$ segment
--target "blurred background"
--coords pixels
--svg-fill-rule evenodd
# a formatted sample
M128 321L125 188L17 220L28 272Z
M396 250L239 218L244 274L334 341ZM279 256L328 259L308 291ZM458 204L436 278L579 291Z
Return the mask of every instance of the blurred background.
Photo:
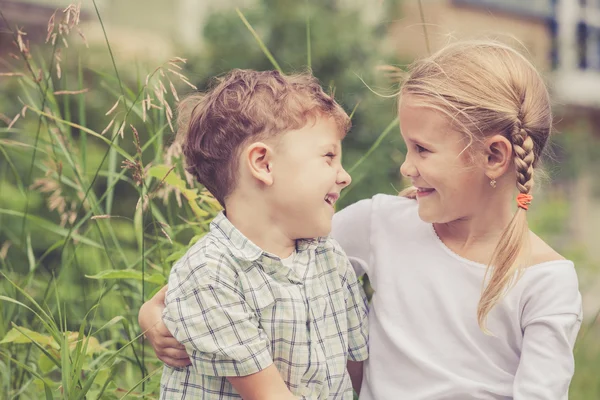
M554 99L555 131L544 166L546 178L538 181L535 207L529 211L531 228L577 266L586 317L575 349L576 372L571 388L571 399L600 399L600 327L597 323L600 301L600 0L221 0L127 0L89 0L73 5L61 0L0 0L0 351L0 398L89 398L156 397L161 365L140 339L136 311L165 281L171 265L205 230L218 208L208 192L196 187L183 170L178 146L173 145L173 115L178 99L196 88L203 90L211 78L234 68L274 69L290 72L310 69L353 117L353 127L344 142L344 164L354 177L339 204L339 208L377 193L396 193L405 186L399 171L405 152L396 120L396 85L386 66L402 67L453 40L465 38L499 38L523 50L545 77Z

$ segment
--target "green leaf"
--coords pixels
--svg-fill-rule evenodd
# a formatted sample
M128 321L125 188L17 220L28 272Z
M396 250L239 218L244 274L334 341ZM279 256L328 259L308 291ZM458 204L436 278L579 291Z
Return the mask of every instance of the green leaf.
M163 181L167 184L175 187L183 191L187 189L186 183L177 173L173 171L173 167L163 164L159 165L156 165L150 168L148 172L148 175L153 177L159 179L159 181Z
M16 328L16 327L10 330L2 340L0 344L11 343L19 344L30 343L34 340L41 344L57 348L56 343L51 336L42 334L23 327Z
M13 327L14 327L18 330L25 336L29 338L31 342L32 343L40 350L51 360L58 366L60 367L60 364L58 360L51 354L45 349L43 345L39 343L35 340L30 337L28 337L28 333L21 329L13 323Z
M87 278L100 280L113 279L131 279L153 283L160 285L164 285L166 282L165 277L161 274L157 273L149 275L143 276L141 271L126 269L124 270L111 270L103 271L95 275L85 275Z
M42 352L38 360L38 366L40 370L43 374L47 374L51 371L56 367L56 364L49 358L44 354Z

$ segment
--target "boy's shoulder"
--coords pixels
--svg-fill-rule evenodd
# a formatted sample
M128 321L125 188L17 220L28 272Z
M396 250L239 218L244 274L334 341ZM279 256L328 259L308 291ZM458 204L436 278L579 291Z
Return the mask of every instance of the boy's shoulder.
M217 273L225 273L229 272L235 275L238 263L231 250L224 241L212 232L209 232L192 245L181 258L176 261L171 270L171 275L187 275L192 273L197 274L203 272L212 274Z
M334 253L337 256L346 257L346 255L340 244L334 239L330 236L319 238L319 243L317 247L317 251Z
M186 252L173 266L171 270L171 279L187 280L191 278L200 276L217 278L222 277L228 277L235 280L240 272L251 262L257 259L263 251L244 237L233 226L221 212L211 221L209 231L189 248Z
M330 236L319 238L319 243L317 247L316 254L322 258L333 264L341 275L345 275L345 271L350 267L348 256L341 246L338 241L334 239Z

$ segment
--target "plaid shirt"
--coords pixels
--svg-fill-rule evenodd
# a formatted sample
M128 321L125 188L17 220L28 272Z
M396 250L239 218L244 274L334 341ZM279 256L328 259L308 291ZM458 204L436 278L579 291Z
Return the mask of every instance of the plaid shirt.
M161 399L241 399L226 377L231 376L244 376L258 372L274 363L292 393L302 399L353 399L353 393L346 367L347 360L362 361L368 357L367 343L368 331L366 298L353 270L339 244L328 238L298 241L291 268L284 266L279 257L267 253L245 238L221 212L211 223L210 232L193 246L171 270L163 320L175 338L185 346L192 362L191 367L173 368L165 365L161 381Z

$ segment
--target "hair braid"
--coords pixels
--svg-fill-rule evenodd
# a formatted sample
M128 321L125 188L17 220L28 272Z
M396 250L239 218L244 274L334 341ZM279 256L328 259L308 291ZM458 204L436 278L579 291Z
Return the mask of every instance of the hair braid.
M520 120L518 120L511 138L513 149L515 155L514 160L517 178L516 184L520 193L528 194L530 192L533 185L533 166L535 158L534 151L534 143L523 126Z

